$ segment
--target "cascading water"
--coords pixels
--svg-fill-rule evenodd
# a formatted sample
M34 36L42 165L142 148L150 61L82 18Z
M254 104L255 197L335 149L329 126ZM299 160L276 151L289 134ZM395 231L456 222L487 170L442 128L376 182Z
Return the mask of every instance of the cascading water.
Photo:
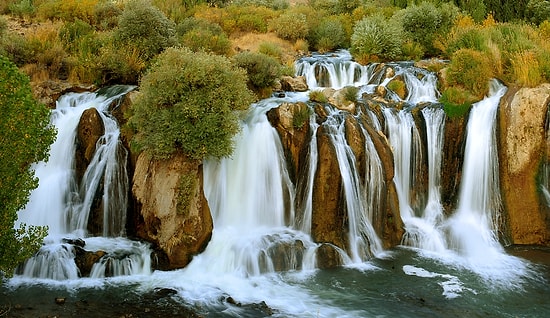
M550 311L546 306L549 286L529 278L528 267L523 261L505 254L497 241L494 216L482 216L498 211L498 202L491 187L472 189L482 172L488 174L484 180L495 180L495 157L482 166L473 153L482 156L483 151L495 151L492 143L473 150L467 147L459 206L456 212L443 211L439 192L445 115L437 103L435 76L408 63L392 63L393 73L376 64L364 67L354 62L345 50L328 55L314 55L296 62L297 75L304 75L311 88L357 86L360 93L372 94L377 86L384 86L400 75L407 86L407 97L399 96L389 90L385 100L406 105L402 111L381 105L380 113L359 107L356 115L325 105L326 117L320 120L314 112L310 119L311 141L308 150L306 176L302 179L303 185L293 185L288 174L279 136L267 120L265 113L283 102L308 101L307 93L288 93L284 98L269 98L253 105L239 135L235 137L235 151L232 158L204 161L204 190L214 219L214 229L210 243L204 252L195 256L186 268L175 271L150 271L149 246L122 238L93 237L85 239L87 248L109 252L91 269L90 278L129 275L122 278L92 279L92 290L98 285L110 292L110 288L147 294L168 288L175 292L172 298L191 305L204 317L287 317L460 316L473 313L498 316L543 316ZM94 106L106 117L106 98L93 94L74 94L61 100L75 100L70 107L59 107L53 120L58 122L59 136L47 164L36 164L41 186L19 219L27 223L50 226L50 234L41 254L28 262L34 272L25 276L63 280L65 286L79 286L78 271L70 262L55 262L46 259L74 256L76 246L61 243L62 238L78 238L86 231L81 222L68 223L70 212L81 212L86 200L71 171L73 154L74 128L83 109ZM336 151L343 185L349 248L340 251L345 267L327 271L317 269L316 254L320 245L311 239L312 200L319 156L316 138L320 127L330 134L329 138ZM400 213L406 230L403 243L414 248L395 248L386 254L372 225L386 221L380 203L387 190L381 160L366 125L379 134L385 133L392 148L395 168L394 184L398 192ZM365 163L361 172L345 136L345 117L357 120L364 141ZM481 127L490 127L494 122L478 113L483 108L491 108L502 91L475 105L470 118L484 117L488 121L479 125L469 124L468 136L479 136ZM415 174L421 161L427 163L427 187L419 189ZM426 127L417 127L410 110L415 107L424 107L419 113ZM46 195L39 190L61 186L60 191ZM103 236L123 235L115 226ZM125 180L115 173L111 183L124 184ZM120 152L104 150L102 156L125 155ZM475 195L483 193L485 200L477 207ZM524 296L522 287L532 288L532 292ZM44 211L57 211L45 218ZM485 251L492 259L478 256ZM476 247L474 239L483 241ZM105 136L101 143L110 144ZM421 136L426 138L423 150Z
M126 219L128 184L126 168L126 151L119 141L120 132L116 120L110 116L108 107L133 88L128 86L115 86L96 93L70 93L63 96L58 100L56 109L52 111L52 124L56 127L58 134L56 141L52 145L48 162L35 163L34 170L40 181L39 187L31 193L29 203L19 214L18 222L36 225L48 226L48 236L45 240L45 244L35 256L27 261L21 270L23 276L61 280L78 278L80 274L74 260L76 247L66 243L86 236L90 208L98 190L102 189L103 237L86 237L86 247L104 251L108 254L100 264L101 269L96 265L92 272L92 276L99 277L150 272L149 255L150 251L147 245L139 242L129 243L120 238L110 240L104 237L124 236ZM75 141L77 127L83 112L90 108L96 108L103 122L105 133L98 141L94 155L84 174L81 184L77 184L75 173ZM105 261L110 265L106 269Z

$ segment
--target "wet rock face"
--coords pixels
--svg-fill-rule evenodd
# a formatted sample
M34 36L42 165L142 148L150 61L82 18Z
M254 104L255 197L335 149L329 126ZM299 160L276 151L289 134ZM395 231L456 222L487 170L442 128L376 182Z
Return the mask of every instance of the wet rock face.
M93 266L96 263L104 256L108 253L101 251L88 251L81 247L74 245L75 253L75 263L79 270L81 277L89 277Z
M501 102L500 113L500 130L499 134L500 148L499 153L502 197L508 220L509 234L513 244L531 244L550 245L550 212L540 192L541 168L548 160L544 150L548 147L546 139L545 123L547 119L548 106L550 102L550 84L543 84L535 88L510 89Z
M89 108L83 112L77 127L76 154L76 166L77 180L79 183L92 159L96 149L96 144L100 137L104 135L105 129L102 118L96 108Z
M173 269L185 267L191 260L193 256L204 250L212 235L213 223L209 208L203 192L202 162L191 160L182 155L174 155L171 159L159 160L152 159L147 153L143 153L138 156L133 180L132 191L140 216L136 225L136 235L140 238L154 243L157 248L157 253L165 255L169 262L159 262L164 265L162 269Z

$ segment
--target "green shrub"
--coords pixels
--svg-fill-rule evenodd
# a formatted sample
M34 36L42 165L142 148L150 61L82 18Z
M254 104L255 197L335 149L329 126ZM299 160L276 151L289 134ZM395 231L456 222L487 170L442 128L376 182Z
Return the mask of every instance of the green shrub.
M277 59L277 60L281 61L283 57L283 49L278 45L272 42L263 42L259 44L258 48L258 52Z
M119 28L115 32L115 39L126 45L136 47L147 60L161 52L166 48L172 46L176 43L175 34L175 24L164 15L160 10L155 7L147 0L130 0L126 5L119 19L118 24Z
M337 49L344 46L347 40L343 25L339 19L334 17L328 17L330 18L323 19L317 27L311 31L311 34L309 38L309 42L313 47L313 49L321 52L325 52Z
M443 92L439 100L443 105L446 115L451 118L460 117L464 116L468 111L473 103L478 101L476 97L469 92L462 88L458 87L450 87Z
M245 7L248 6L257 6L257 7L261 6L269 8L276 10L281 10L288 9L291 3L287 0L237 0L232 2L232 5L241 6Z
M275 82L281 75L281 66L278 61L274 58L261 53L245 52L241 52L233 57L233 60L236 65L246 70L248 77L248 82L249 87L256 91L260 89L273 86Z
M476 98L481 99L487 93L489 80L494 77L489 58L481 52L468 49L461 49L453 54L451 61L447 70L447 80L450 86L459 86L464 88L473 94Z
M15 268L22 262L33 255L40 247L43 239L47 233L47 227L26 227L24 224L16 228L15 223L17 219L18 211L24 208L32 190L38 186L38 180L31 166L33 163L48 159L48 149L55 139L55 130L49 125L50 113L48 109L33 98L29 78L20 72L18 68L4 56L0 56L0 73L2 77L0 84L0 104L2 108L2 118L0 125L0 189L0 241L2 248L0 255L0 279L4 276L11 277Z
M282 14L278 17L273 20L270 24L270 29L274 31L278 36L286 40L295 41L299 39L304 39L307 37L309 30L309 26L307 20L306 15L302 13L291 11L289 11Z
M231 5L223 10L227 13L227 17L223 18L220 24L226 33L231 34L241 32L256 32L263 33L267 32L268 24L278 13L271 9L266 7L244 6Z
M176 152L180 151L192 158L199 160L210 156L217 158L229 156L233 149L232 137L239 131L238 111L247 109L253 100L253 95L246 86L247 77L243 70L236 67L226 57L199 52L194 53L185 48L169 48L154 59L149 72L142 77L140 84L141 93L132 107L128 125L136 131L132 143L139 149L151 152L154 157L165 158Z
M61 28L59 32L59 36L65 48L69 51L75 51L81 38L85 37L93 32L92 26L81 20L77 19L73 22L68 22L64 24Z
M424 51L431 56L439 53L434 46L434 41L439 37L443 36L450 31L452 24L458 13L458 9L450 4L440 8L429 2L424 2L419 5L410 6L396 14L396 19L400 20L407 37L420 44L424 47Z
M403 42L402 29L392 20L387 20L381 15L375 15L364 18L355 25L353 33L351 37L351 52L354 57L361 62L382 61L394 60L401 56L401 46Z
M550 19L550 0L529 0L526 9L525 18L530 22L538 25L544 21Z
M210 52L219 55L228 55L231 51L231 42L224 33L217 34L212 32L208 30L199 29L195 29L188 32L181 37L180 43L185 46L196 52L201 51Z
M21 18L28 18L34 15L36 11L36 9L33 4L33 0L21 0L17 3L14 3L8 6L11 13L12 14Z
M458 5L461 9L469 14L477 23L481 23L485 18L486 14L486 6L484 2L485 1L473 0L458 0Z
M200 29L209 31L214 34L222 34L223 30L219 24L203 19L193 17L189 17L184 19L179 23L178 23L176 27L176 31L177 35L181 37L186 33L196 29Z
M446 48L446 52L448 56L452 56L452 54L461 49L470 49L480 51L486 51L488 48L488 39L489 39L482 29L475 27L468 27L466 28L455 28L447 41Z
M94 25L100 30L109 30L114 29L118 25L118 21L119 17L122 13L122 9L117 5L111 1L107 0L98 2L93 9Z
M360 88L353 86L347 86L342 89L343 91L343 96L345 101L352 102L357 102L358 96L357 97L359 89Z
M320 90L311 90L308 96L310 100L316 102L320 103L324 103L328 102L328 99L324 93Z

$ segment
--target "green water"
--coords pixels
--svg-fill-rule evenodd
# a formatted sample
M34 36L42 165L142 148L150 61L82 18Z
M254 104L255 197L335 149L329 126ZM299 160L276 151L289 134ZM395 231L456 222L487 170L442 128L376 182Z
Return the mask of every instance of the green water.
M490 275L480 275L459 265L450 264L446 261L422 256L412 249L397 248L391 251L389 256L373 260L358 268L343 268L315 271L305 275L301 273L281 273L264 277L248 278L244 285L238 278L231 284L221 279L218 287L209 282L203 286L192 280L185 271L156 272L150 277L133 277L96 280L84 279L80 282L55 282L15 279L4 283L0 291L0 317L248 317L550 317L550 249L520 248L509 249L507 253L529 260L527 270L519 274L510 269L511 273L494 273L495 278ZM64 304L55 304L55 297L65 298ZM180 281L175 286L172 281Z

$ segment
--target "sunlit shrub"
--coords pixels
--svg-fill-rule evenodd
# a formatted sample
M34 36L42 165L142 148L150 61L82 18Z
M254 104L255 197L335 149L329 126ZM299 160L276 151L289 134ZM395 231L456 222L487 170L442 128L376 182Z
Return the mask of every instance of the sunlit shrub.
M101 48L99 57L97 61L100 78L95 78L96 84L106 85L109 84L138 84L139 79L145 69L147 60L141 51L135 47L127 45L121 45L114 43L109 43Z
M65 48L69 51L75 51L79 43L80 39L93 32L92 26L85 22L78 19L73 22L68 22L64 24L61 28L59 32L59 36Z
M238 111L247 109L253 100L253 96L246 86L247 79L244 70L238 68L225 57L203 53L194 53L186 49L169 48L155 59L148 73L142 77L140 84L140 94L132 106L128 124L135 132L132 142L133 147L151 152L154 157L165 158L176 152L182 152L191 158L201 160L207 157L221 158L231 155L233 148L233 137L239 130Z
M443 92L439 100L443 105L446 115L451 118L461 117L465 115L468 111L473 103L477 102L479 100L468 91L463 88L459 87L450 87Z
M510 59L510 71L511 75L517 84L522 86L533 87L544 82L544 78L540 68L539 61L535 52L533 51L524 51L522 52L518 52L513 54Z
M180 43L185 46L196 52L199 51L210 52L214 54L221 55L229 55L231 51L231 42L224 33L217 34L209 30L196 28L184 34L180 39Z
M401 56L401 45L403 42L402 29L392 20L386 20L382 15L375 15L364 18L356 24L351 39L351 52L356 59L364 63L375 61L393 60Z
M403 10L397 13L395 18L400 20L402 26L407 38L412 40L422 45L426 54L433 55L439 53L434 45L434 41L439 37L445 37L450 30L459 12L458 8L452 5L445 5L440 7L428 2L424 2L419 5L410 6Z
M277 59L277 60L282 61L283 54L283 50L278 44L271 42L263 42L259 44L258 48L258 52Z
M544 21L550 19L550 1L546 0L529 0L525 9L525 17L528 21L538 25Z
M319 25L315 29L310 32L312 36L309 36L310 42L314 49L315 50L322 52L330 51L338 48L343 47L346 42L346 34L343 27L342 23L338 19L333 17L329 17L321 21Z
M273 86L275 82L281 75L281 66L278 61L274 58L261 53L245 52L241 52L233 57L233 60L236 65L246 70L248 78L247 82L250 88L256 91L265 88Z
M308 96L310 100L316 102L320 103L324 103L328 102L328 99L326 95L320 90L311 90Z
M287 0L236 0L232 2L232 5L247 7L248 6L261 6L269 8L276 10L283 10L289 8L290 4L291 3Z
M476 98L480 99L487 93L489 80L494 76L492 67L489 58L481 52L470 49L460 49L454 53L446 73L448 83L452 86L458 86L462 87L473 94Z
M270 25L270 29L276 33L280 37L287 40L294 41L300 39L304 39L307 37L309 30L309 26L305 14L292 11L290 11L283 14L271 21Z
M48 0L40 5L37 9L37 15L44 19L56 20L59 19L66 21L72 21L79 19L90 24L94 24L94 9L100 0Z
M122 12L122 9L118 5L113 2L108 0L104 0L97 3L93 10L94 20L95 26L100 30L110 30L114 28L118 25L118 19Z
M175 24L164 15L160 10L155 7L147 0L130 0L126 5L118 21L119 28L115 31L115 39L128 46L135 47L140 51L140 55L148 59L158 54L164 49L173 45L176 43L175 32Z
M13 3L8 6L10 13L21 18L29 18L34 15L36 9L33 4L33 0L20 0L19 2Z

